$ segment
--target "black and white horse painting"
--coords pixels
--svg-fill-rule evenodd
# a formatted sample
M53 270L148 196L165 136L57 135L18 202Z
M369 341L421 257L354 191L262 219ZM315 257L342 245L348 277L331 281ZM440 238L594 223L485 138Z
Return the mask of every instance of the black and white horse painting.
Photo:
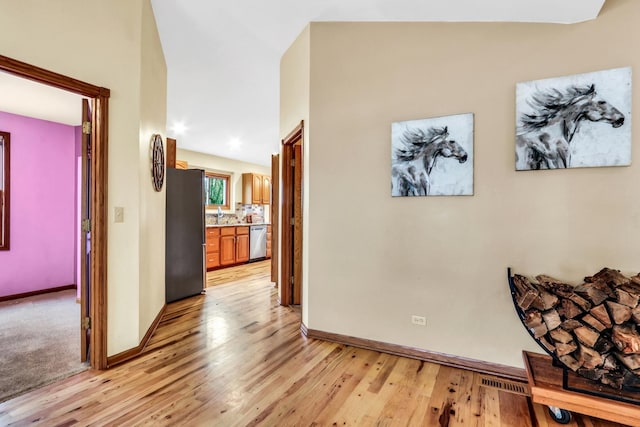
M392 123L392 145L391 192L393 196L473 195L473 114L456 115L420 120L398 122Z
M629 123L631 104L631 68L623 68L560 78L548 79L518 84L516 90L516 114L517 118L516 145L516 170L556 169L561 168L630 165L631 136Z

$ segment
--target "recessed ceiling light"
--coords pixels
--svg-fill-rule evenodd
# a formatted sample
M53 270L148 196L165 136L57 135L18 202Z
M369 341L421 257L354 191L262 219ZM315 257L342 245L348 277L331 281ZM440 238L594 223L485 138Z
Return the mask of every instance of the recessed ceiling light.
M187 129L186 124L185 126L184 122L175 122L171 128L172 132L176 135L180 135L184 134Z
M237 138L231 138L228 143L228 146L231 151L234 151L239 150L242 145L242 142Z

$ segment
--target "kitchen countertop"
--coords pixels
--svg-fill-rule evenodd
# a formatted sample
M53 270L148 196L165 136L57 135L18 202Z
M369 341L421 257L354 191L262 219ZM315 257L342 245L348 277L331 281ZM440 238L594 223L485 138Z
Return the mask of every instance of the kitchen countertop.
M237 223L235 224L207 224L206 227L222 227L239 226L243 226L262 225L272 225L269 223Z

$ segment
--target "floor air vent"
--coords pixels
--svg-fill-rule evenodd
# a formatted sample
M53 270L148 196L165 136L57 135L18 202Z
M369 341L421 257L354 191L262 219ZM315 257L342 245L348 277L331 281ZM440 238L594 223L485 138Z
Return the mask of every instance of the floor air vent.
M528 396L529 394L528 386L526 384L504 380L495 378L486 377L482 376L481 379L481 385L484 386L498 389L516 394Z

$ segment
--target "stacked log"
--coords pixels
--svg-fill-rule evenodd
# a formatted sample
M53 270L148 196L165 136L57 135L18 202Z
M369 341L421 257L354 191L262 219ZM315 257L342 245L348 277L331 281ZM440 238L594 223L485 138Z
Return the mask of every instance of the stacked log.
M582 284L573 286L546 275L538 275L534 280L521 275L513 275L514 299L523 322L537 342L559 361L579 375L617 389L629 384L636 387L640 384L640 318L640 274L630 278L611 268L604 268L592 276L585 277Z

